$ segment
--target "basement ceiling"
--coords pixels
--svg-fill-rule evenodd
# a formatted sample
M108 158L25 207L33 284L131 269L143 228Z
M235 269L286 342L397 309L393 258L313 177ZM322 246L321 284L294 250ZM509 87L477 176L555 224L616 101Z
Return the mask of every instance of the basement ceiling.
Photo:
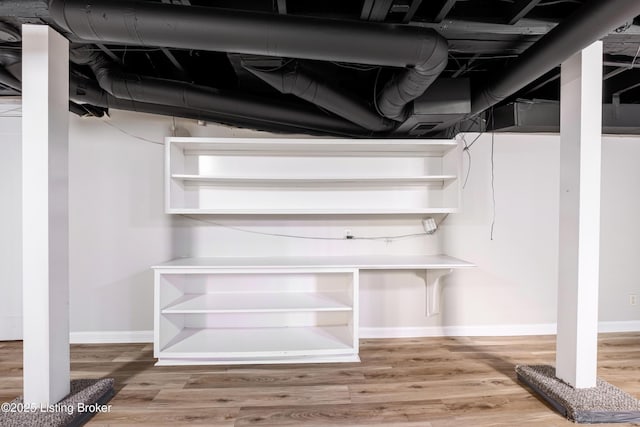
M638 1L558 0L329 0L314 2L303 0L244 0L70 1L0 0L0 96L20 95L20 24L25 23L48 23L71 40L71 111L79 115L100 117L115 108L197 119L253 129L331 136L377 137L442 137L468 130L550 131L558 128L557 108L548 108L559 103L559 63L543 64L545 57L554 58L550 51L604 36L604 77L605 129L618 133L640 133L640 114L635 114L640 103L640 26ZM588 23L597 22L602 14L605 29ZM537 48L540 60L529 58ZM560 62L573 52L563 52Z

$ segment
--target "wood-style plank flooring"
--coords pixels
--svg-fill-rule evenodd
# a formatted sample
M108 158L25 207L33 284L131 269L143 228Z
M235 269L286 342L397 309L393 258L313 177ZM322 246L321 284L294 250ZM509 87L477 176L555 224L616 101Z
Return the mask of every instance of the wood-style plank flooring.
M573 426L516 381L514 370L516 364L555 364L555 338L550 336L534 337L390 339L361 341L361 363L337 364L245 366L154 367L151 344L71 345L72 378L115 378L117 395L111 400L112 412L96 415L88 425L97 426L147 425L268 426L392 426L412 427L469 426ZM600 335L598 376L640 398L640 333ZM22 344L18 342L0 342L0 402L8 401L22 394Z

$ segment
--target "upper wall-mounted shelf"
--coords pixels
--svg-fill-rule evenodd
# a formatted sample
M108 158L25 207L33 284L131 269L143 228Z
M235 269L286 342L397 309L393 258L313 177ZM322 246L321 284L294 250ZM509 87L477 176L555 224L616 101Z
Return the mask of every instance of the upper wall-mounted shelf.
M168 137L166 141L166 213L193 214L409 214L449 213L459 209L461 148L458 142L451 140L388 140L188 138Z
M416 156L421 157L426 155L435 156L442 156L457 147L458 143L454 140L421 140L381 139L287 139L245 138L209 138L187 137L167 137L166 141L188 154L197 155L201 153L213 152L219 155L251 155L266 156L271 155L280 156L284 154L291 156L344 156L391 157L396 156L407 157Z
M442 185L446 182L452 181L458 178L454 175L410 176L391 176L387 177L375 176L355 176L351 177L343 176L292 176L288 177L260 176L213 176L178 174L173 174L172 178L177 180L198 182L202 183L235 184L241 185L245 184L284 185L298 185L337 184L343 184L352 183L360 185L372 184L375 185L386 185L390 186L399 184L424 183L438 183Z

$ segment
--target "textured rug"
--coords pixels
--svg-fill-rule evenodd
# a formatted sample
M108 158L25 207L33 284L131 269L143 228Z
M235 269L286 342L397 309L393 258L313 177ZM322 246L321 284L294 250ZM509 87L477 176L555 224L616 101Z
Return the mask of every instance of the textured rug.
M70 394L56 404L39 406L24 405L22 396L10 402L4 403L0 412L0 427L74 427L84 425L95 413L109 411L111 406L106 404L114 394L113 387L113 378L96 380L72 380L70 386L71 390Z
M556 377L554 367L547 365L518 365L516 369L518 380L526 384L547 401L563 415L574 422L581 423L623 423L640 422L640 401L622 390L598 378L596 387L584 389L576 389Z

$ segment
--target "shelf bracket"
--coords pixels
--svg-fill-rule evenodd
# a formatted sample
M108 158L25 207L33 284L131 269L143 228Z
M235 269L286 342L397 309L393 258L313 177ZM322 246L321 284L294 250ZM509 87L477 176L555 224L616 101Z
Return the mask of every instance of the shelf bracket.
M440 306L442 282L441 278L446 275L451 273L453 269L427 269L425 272L426 298L426 315L429 317L440 313Z

